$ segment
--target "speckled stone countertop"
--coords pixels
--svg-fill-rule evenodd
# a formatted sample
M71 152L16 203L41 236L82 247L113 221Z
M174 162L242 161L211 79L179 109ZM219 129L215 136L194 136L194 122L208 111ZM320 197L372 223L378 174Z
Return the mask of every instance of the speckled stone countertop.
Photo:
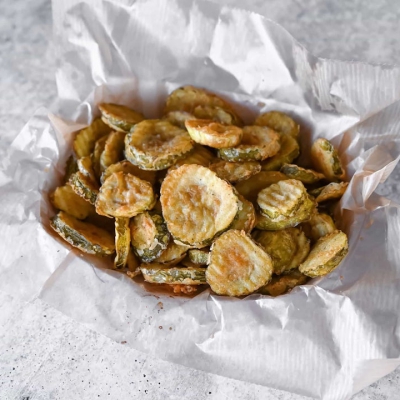
M267 400L300 400L304 397L210 374L155 359L87 329L39 301L27 304L0 292L0 400L101 399L175 399L200 400L204 399ZM298 0L217 0L221 2L260 12L280 23L313 53L323 57L379 63L400 64L400 8L398 2L391 0L364 1L360 0L310 0L302 2ZM51 43L52 29L50 0L37 0L33 1L15 0L11 2L0 0L0 140L7 143L15 136L38 107L51 105L56 96L55 67ZM400 368L354 396L352 400L400 400ZM400 166L379 189L379 193L400 202Z

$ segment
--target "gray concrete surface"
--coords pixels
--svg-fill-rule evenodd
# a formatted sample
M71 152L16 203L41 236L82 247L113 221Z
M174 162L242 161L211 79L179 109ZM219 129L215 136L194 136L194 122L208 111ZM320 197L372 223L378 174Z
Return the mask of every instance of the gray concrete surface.
M178 399L292 400L299 400L303 397L194 370L155 359L89 330L38 301L27 304L0 292L0 400L101 399ZM379 63L400 64L400 3L392 0L361 1L285 0L245 0L218 0L222 2L261 12L280 23L313 53L323 57ZM37 108L42 105L50 105L56 96L56 88L54 79L55 65L51 47L51 6L49 0L13 1L0 0L0 141L8 141L14 137ZM355 395L353 400L400 400L400 369ZM379 188L380 193L399 201L400 168L398 166L387 182Z

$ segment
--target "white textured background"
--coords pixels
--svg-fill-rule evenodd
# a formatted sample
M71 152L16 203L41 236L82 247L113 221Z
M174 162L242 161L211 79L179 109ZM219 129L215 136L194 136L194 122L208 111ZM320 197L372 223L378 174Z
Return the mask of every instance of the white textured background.
M27 304L0 292L0 400L101 399L124 399L251 400L299 400L303 397L205 373L158 360L135 351L87 329L38 301ZM281 24L312 52L320 57L392 64L400 64L400 3L395 0L241 0L213 0L219 3L235 5L263 13ZM55 66L51 44L52 29L50 0L0 0L0 140L7 142L15 136L38 107L51 105L57 95L54 78ZM400 368L356 395L352 400L400 400ZM378 189L380 193L400 202L400 167L398 166L387 182Z

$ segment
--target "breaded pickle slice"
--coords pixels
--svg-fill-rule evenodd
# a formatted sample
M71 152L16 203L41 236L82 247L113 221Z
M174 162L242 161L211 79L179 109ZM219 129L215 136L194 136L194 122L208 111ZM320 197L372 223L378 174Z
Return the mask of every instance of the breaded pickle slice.
M100 178L102 173L100 159L101 161L101 156L105 148L106 142L109 135L107 135L100 138L100 139L96 141L93 152L91 155L93 169L99 181Z
M127 160L145 170L159 170L166 169L182 158L193 149L193 143L189 135L186 131L175 126L166 120L145 120L134 126L132 130L125 138L125 153Z
M185 121L192 119L197 119L193 114L183 111L169 111L164 117L164 119L166 119L172 124L182 129L186 129L185 125Z
M302 224L302 227L306 235L311 238L315 242L320 238L336 230L336 227L332 218L328 214L322 213L315 213L310 220Z
M280 150L273 157L269 158L261 163L262 170L267 171L279 170L285 163L290 163L299 156L300 152L300 148L298 142L292 137L288 135L281 134L279 144L280 142Z
M167 114L165 118L175 125L180 127L186 129L185 125L185 121L193 119L200 119L211 120L222 124L229 125L241 125L241 121L235 116L223 109L219 107L202 106L198 106L194 108L193 113L189 113L184 111L172 111Z
M284 174L289 178L298 180L305 184L312 184L317 182L320 180L325 178L323 174L317 172L311 169L306 169L299 166L295 164L285 164L281 167L280 171Z
M257 197L259 192L274 183L276 183L282 180L286 180L289 178L280 172L274 171L262 171L255 175L244 181L240 182L235 185L236 190L248 200L255 204L257 201Z
M242 128L232 125L227 125L216 122L212 120L196 119L190 119L185 121L185 126L191 138L197 143L219 149L236 146L241 142L243 134Z
M72 155L67 159L65 167L65 174L63 182L66 183L68 182L71 175L77 171L78 171L78 167L77 162L73 155Z
M239 209L238 199L231 185L217 176L214 172L200 165L192 164L190 165L183 165L177 169L170 171L161 185L161 200L163 215L169 231L176 241L194 247L204 247L211 244L214 237L226 230L232 223Z
M268 283L271 278L273 270L272 261L269 255L242 231L234 230L229 230L216 239L211 248L210 263L206 271L206 278L207 282L215 293L222 295L235 296L243 296L251 293Z
M213 171L221 178L233 183L245 180L258 173L261 171L261 167L259 163L254 161L238 162L231 162L221 160L223 161L216 162L209 165L209 169Z
M205 167L208 167L210 163L216 158L212 152L205 147L199 144L195 144L193 150L187 155L183 158L179 160L173 165L171 166L169 170L175 169L185 164L194 164L201 165Z
M288 228L296 244L297 249L290 263L286 266L285 271L288 271L298 267L306 258L310 252L310 240L306 236L303 231L297 228Z
M131 174L141 179L149 182L152 184L154 184L156 180L156 171L149 171L143 170L138 167L127 160L124 160L117 163L111 165L105 170L101 176L101 184L111 175L116 172L122 172Z
M188 251L189 247L187 246L176 243L171 239L167 247L154 261L161 264L168 265L174 265L180 262L186 255Z
M124 141L126 133L118 131L112 131L108 136L105 143L104 149L100 157L100 170L102 173L110 166L118 162L123 158L124 146L125 146Z
M116 256L114 262L114 269L123 269L127 267L130 249L130 239L129 218L121 217L117 217L115 220L115 242Z
M115 248L114 237L107 231L89 223L81 221L61 211L57 215L52 218L50 222L51 227L65 240L73 246L88 254L93 254L103 256L114 254Z
M270 128L279 133L288 135L292 137L297 140L299 135L300 127L293 119L286 114L278 111L270 111L262 114L255 120L254 125L266 126Z
M257 243L264 249L271 258L273 263L273 272L276 274L280 274L288 269L288 267L292 260L297 250L297 244L291 232L290 229L285 229L276 231L262 231L258 230L253 232L252 236Z
M299 267L300 272L310 277L316 277L325 275L331 272L336 267L337 267L346 255L348 251L348 241L347 236L344 232L337 230L318 239L307 258Z
M199 105L193 109L193 114L196 119L203 119L212 120L223 124L230 125L241 125L241 122L237 116L232 111L230 112L220 107L214 106Z
M255 241L260 244L271 257L273 261L274 273L278 275L285 273L293 269L298 267L301 262L306 258L310 251L310 241L300 229L294 228L287 228L287 229L275 231L256 231L253 235Z
M260 191L257 198L257 202L260 208L261 213L273 219L282 216L289 216L298 209L303 202L307 194L305 187L301 182L295 179L290 179L286 180L280 181Z
M123 217L130 218L144 211L152 209L156 201L153 190L152 185L148 182L128 173L120 172L114 173L107 178L101 187L96 202L96 211L98 214L110 217Z
M57 209L63 211L72 216L78 219L84 219L88 217L88 215L94 212L94 208L91 204L75 193L70 185L64 185L66 186L57 187L55 191L50 195L50 200L53 206Z
M270 128L258 126L245 126L243 129L243 136L240 144L234 147L222 148L218 150L218 156L224 160L236 162L247 161L257 161L264 160L277 154L280 148L279 135Z
M220 108L230 114L235 125L240 125L240 119L234 111L230 104L229 104L224 100L216 95L199 88L188 85L175 90L170 94L166 100L166 105L164 110L164 114L167 114L172 111L184 111L193 114L196 112L200 114L199 106L200 107Z
M89 202L90 204L94 205L96 201L99 191L97 183L92 181L90 178L79 171L76 171L70 178L69 183L74 191L78 195Z
M246 232L246 233L250 233L254 227L256 223L256 213L253 204L238 193L237 192L237 196L239 200L239 211L230 227L230 229L242 230Z
M341 182L337 183L333 182L323 187L316 189L310 191L310 194L316 197L317 204L319 203L331 200L336 200L340 199L345 192L348 186L348 182Z
M77 158L81 158L90 155L94 149L95 143L97 140L106 135L111 131L110 127L105 124L100 118L93 120L91 125L79 131L76 136L73 143L73 147Z
M208 264L209 260L210 253L210 249L208 248L205 248L201 249L189 249L188 252L188 256L190 261L195 264L204 265Z
M330 181L337 181L345 179L345 172L338 154L336 150L329 140L322 138L318 138L313 144L311 148L311 159L316 169L324 174L325 177Z
M86 156L77 160L77 165L78 169L82 174L86 176L93 182L97 182L97 180L93 167L92 159L91 156Z
M301 273L296 269L286 274L280 275L274 275L269 283L258 290L258 293L275 297L283 294L287 293L297 286L306 284L309 279L310 278Z
M133 110L125 106L111 103L103 103L99 105L102 116L103 122L113 129L117 131L125 132L129 132L134 125L144 120L144 116L140 113Z
M170 238L170 236L163 218L161 215L145 212L144 212L134 217L130 222L131 242L136 255L144 262L151 262L161 255L162 252L167 248Z
M140 268L145 281L152 283L167 284L201 285L206 283L206 278L205 276L206 268L198 267L192 267L188 268L184 267L166 267L161 264L154 263L152 264L142 264Z
M276 218L272 218L262 214L258 215L257 218L256 228L263 230L278 230L296 226L301 223L309 220L315 211L316 209L316 203L312 197L307 196L304 201L296 211L292 214L288 216L284 216L282 215Z

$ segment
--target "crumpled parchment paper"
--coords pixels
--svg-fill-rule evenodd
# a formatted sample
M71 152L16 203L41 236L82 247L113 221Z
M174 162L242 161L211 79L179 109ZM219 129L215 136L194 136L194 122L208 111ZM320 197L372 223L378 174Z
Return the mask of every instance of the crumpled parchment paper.
M53 1L54 24L58 63L57 79L59 102L52 112L40 109L7 149L0 148L0 289L28 301L38 297L83 324L131 347L173 362L210 372L326 400L346 399L400 365L400 207L374 193L378 183L384 182L400 158L400 68L319 59L310 54L281 27L257 14L196 0L103 1L87 0ZM350 251L343 263L332 273L295 289L289 294L275 298L255 294L242 299L220 297L205 291L192 299L153 294L121 274L105 269L101 260L81 255L53 234L48 223L54 212L48 201L48 193L60 184L66 158L70 155L73 132L87 124L98 114L96 104L102 101L126 104L151 117L159 116L167 93L185 83L205 87L228 99L248 124L260 112L276 109L289 113L301 124L302 162L307 162L310 143L319 136L327 137L338 147L352 181L337 210L341 228L349 234Z

